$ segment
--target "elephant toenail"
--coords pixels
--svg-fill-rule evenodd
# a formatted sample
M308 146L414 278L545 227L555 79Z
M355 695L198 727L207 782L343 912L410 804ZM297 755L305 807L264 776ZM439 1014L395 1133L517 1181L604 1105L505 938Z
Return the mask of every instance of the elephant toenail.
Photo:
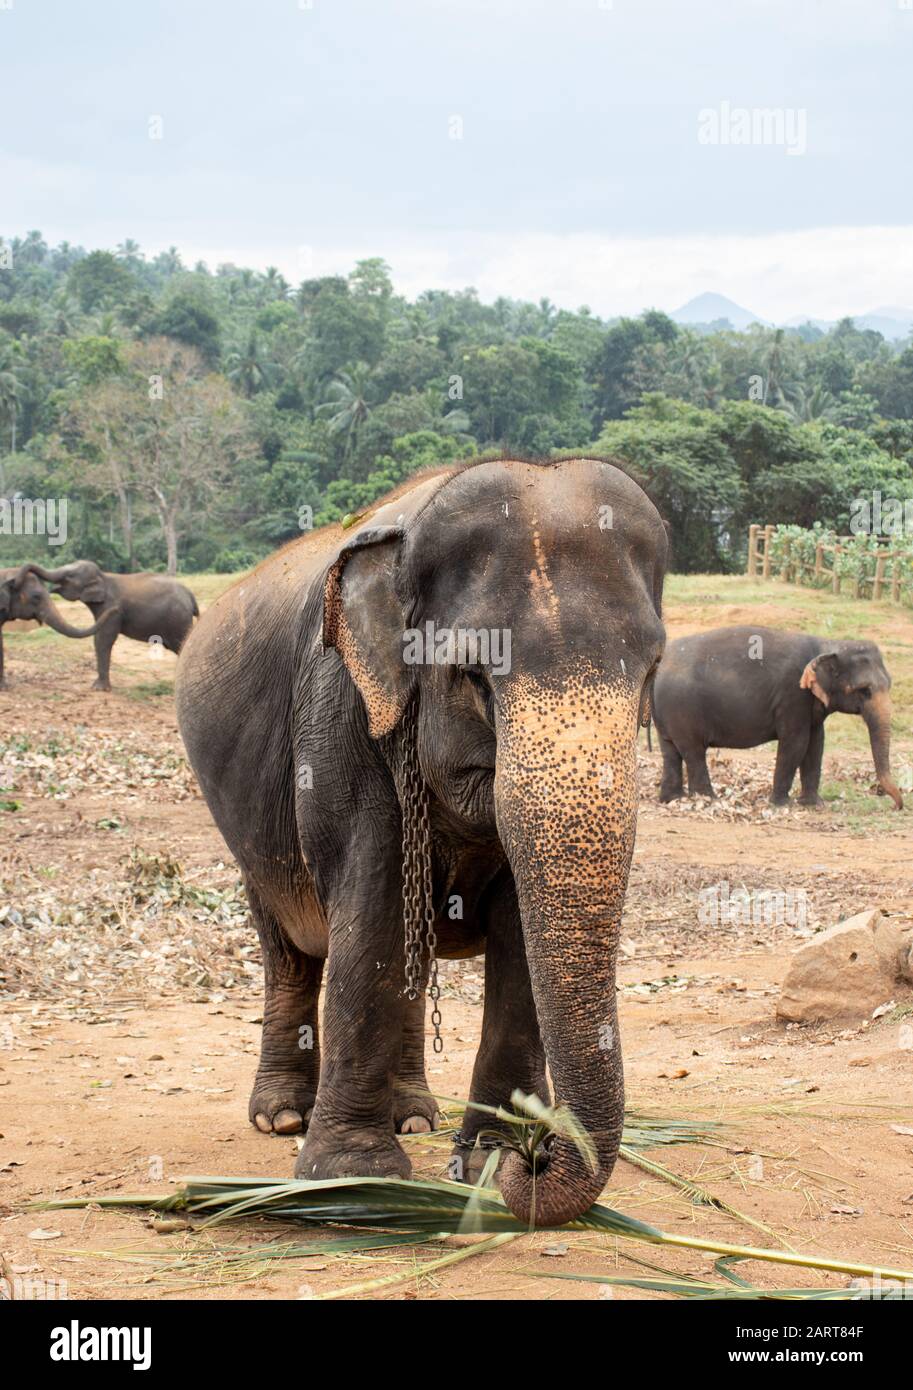
M272 1132L272 1124L268 1116L262 1112L255 1115L255 1125L261 1132L268 1133Z
M405 1134L420 1133L427 1133L431 1132L432 1126L428 1119L420 1115L415 1115L409 1117L403 1121L401 1128L401 1133Z
M294 1134L302 1129L302 1115L295 1109L284 1109L274 1117L272 1127L275 1132L281 1134Z

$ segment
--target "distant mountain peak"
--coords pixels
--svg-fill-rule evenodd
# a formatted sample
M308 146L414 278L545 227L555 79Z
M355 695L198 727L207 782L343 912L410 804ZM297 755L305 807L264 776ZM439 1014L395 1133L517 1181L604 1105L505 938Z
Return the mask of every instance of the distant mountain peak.
M726 319L737 330L743 329L754 323L764 324L768 322L721 294L705 291L671 313L670 317L676 322L688 325L707 324Z

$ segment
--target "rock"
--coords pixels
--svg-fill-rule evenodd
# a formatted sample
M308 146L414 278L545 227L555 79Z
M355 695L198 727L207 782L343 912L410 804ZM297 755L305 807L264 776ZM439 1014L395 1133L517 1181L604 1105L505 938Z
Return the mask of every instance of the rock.
M913 983L913 923L907 919L887 916L879 907L855 915L816 935L797 950L790 961L777 1007L777 1018L791 1022L798 1022L869 1017L874 1009L893 997L898 982Z

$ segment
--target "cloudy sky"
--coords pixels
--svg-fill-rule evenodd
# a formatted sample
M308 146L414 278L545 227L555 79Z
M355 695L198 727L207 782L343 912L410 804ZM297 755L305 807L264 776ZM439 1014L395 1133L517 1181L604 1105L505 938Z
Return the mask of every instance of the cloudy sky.
M610 314L676 306L703 290L717 291L769 319L861 313L882 306L913 306L913 131L910 120L913 0L141 0L0 0L0 233L9 236L37 227L51 240L112 247L131 236L148 252L176 245L187 260L278 266L295 282L309 274L348 270L359 256L383 255L403 292L473 284L486 300L502 292Z

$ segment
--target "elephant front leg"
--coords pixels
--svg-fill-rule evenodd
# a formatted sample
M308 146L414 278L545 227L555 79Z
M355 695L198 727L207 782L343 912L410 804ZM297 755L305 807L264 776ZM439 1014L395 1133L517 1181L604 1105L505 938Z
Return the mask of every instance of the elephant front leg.
M107 692L111 692L110 673L111 652L119 632L119 623L105 623L96 633L93 640L96 654L97 672L97 678L91 689Z
M545 1057L531 987L519 908L512 876L506 872L496 887L486 914L487 924L484 1003L481 1040L472 1075L470 1101L494 1107L511 1108L510 1097L515 1088L549 1102ZM468 1107L464 1114L461 1130L451 1154L449 1173L457 1181L475 1181L487 1156L486 1149L496 1146L499 1134L507 1137L508 1126L486 1112Z
M2 625L0 625L0 690L6 690L8 687L5 677L4 658L4 649L3 642Z
M798 799L799 803L806 806L819 807L824 804L819 792L824 748L824 725L820 724L812 729L806 752L799 765L801 793Z
M346 901L328 907L330 941L319 1089L307 1137L296 1164L296 1176L311 1180L348 1176L411 1176L411 1165L394 1134L394 1089L401 1061L406 1008L401 885L398 861L394 872L382 875L377 866L362 866L362 881L346 882Z
M265 996L260 1060L249 1104L249 1121L264 1133L293 1134L307 1127L316 1097L320 1071L318 1024L318 1000L324 961L303 955L287 938L278 919L250 887L248 897L260 940L265 972Z

